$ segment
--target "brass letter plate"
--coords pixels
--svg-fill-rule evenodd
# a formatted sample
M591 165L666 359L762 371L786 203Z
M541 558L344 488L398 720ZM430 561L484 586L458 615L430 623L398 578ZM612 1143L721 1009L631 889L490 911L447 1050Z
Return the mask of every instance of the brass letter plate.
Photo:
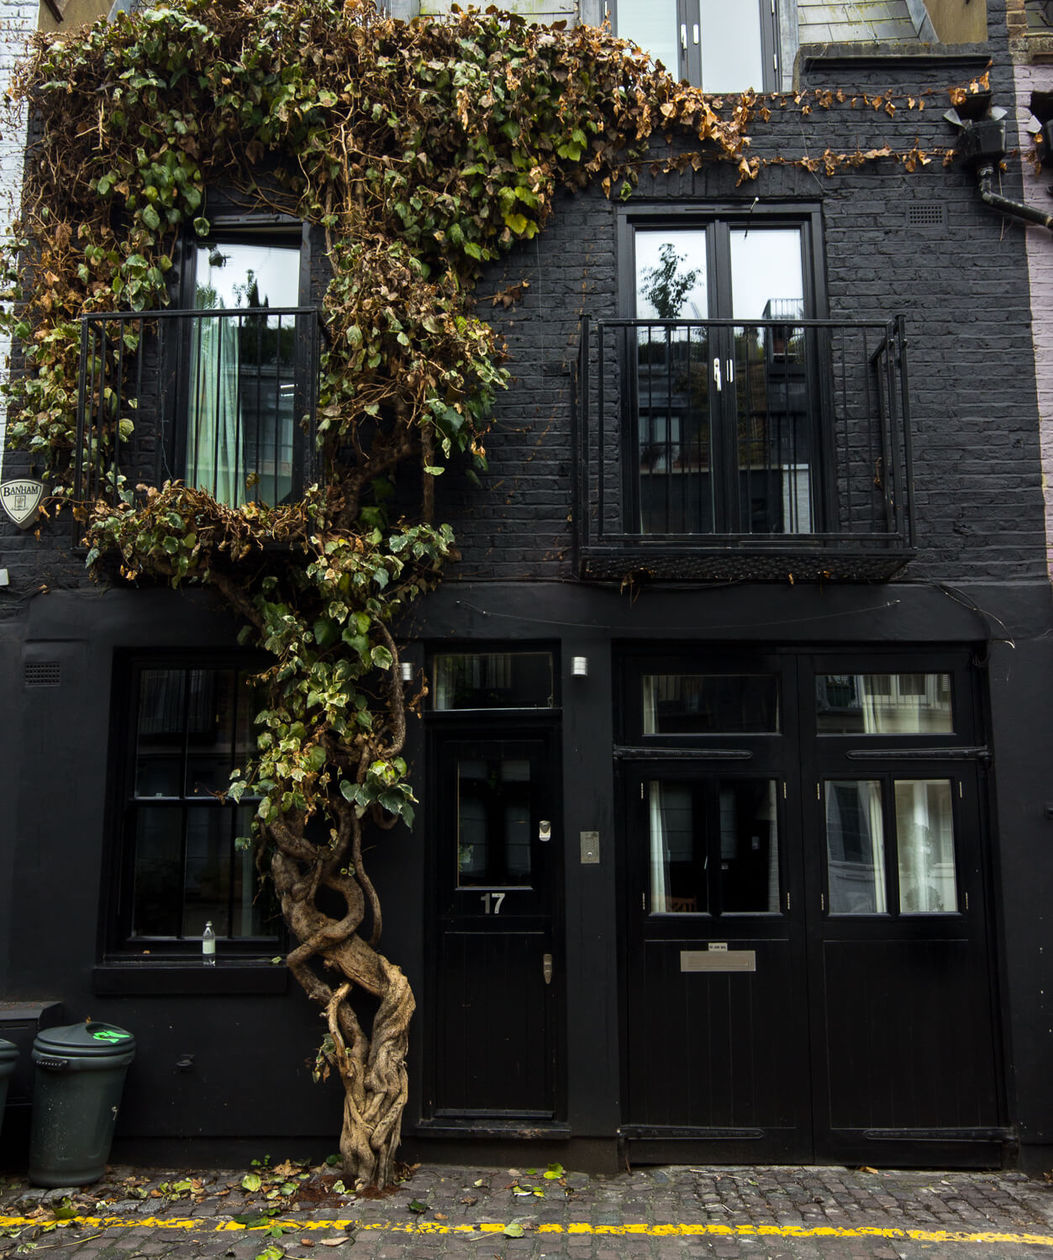
M680 972L756 972L756 950L714 950L698 951L682 950L680 954Z

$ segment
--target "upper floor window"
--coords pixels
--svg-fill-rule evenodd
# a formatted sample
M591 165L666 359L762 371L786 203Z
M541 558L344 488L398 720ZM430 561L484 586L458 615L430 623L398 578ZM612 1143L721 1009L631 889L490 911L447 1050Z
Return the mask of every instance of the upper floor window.
M733 4L725 0L615 0L614 22L618 35L633 40L660 61L675 78L685 79L709 92L738 92L751 88L762 91L776 88L777 62L776 17L774 0L740 0Z
M253 227L244 223L214 224L211 238L185 242L180 289L165 310L92 313L82 318L82 371L78 397L79 461L75 473L78 498L117 497L124 489L179 479L233 508L253 501L273 505L294 501L315 473L313 414L317 392L319 341L318 310L304 303L309 276L302 226L294 223Z
M300 287L300 236L229 233L191 247L188 267L193 299L185 304L195 310L225 313L194 318L189 328L185 449L185 479L231 507L256 498L273 505L289 500L297 484L297 421L303 410L303 380L296 313Z
M579 564L589 576L622 576L634 566L656 576L842 576L867 579L892 575L908 558L912 539L906 375L902 320L888 317L868 322L826 318L819 212L795 205L666 206L622 210L619 231L620 311L614 319L584 317L575 408L580 475L575 516Z
M793 324L812 312L813 299L806 273L809 244L807 223L752 217L741 220L628 220L624 244L633 261L628 315L633 319L635 398L631 420L636 469L631 489L637 526L643 534L728 533L809 533L815 528L818 460L814 399L807 386L810 364L804 327Z

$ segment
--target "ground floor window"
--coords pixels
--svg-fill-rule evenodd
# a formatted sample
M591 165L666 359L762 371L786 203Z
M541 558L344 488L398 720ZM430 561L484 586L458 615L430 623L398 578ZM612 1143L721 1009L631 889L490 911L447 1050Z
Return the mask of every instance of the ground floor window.
M278 919L268 887L260 888L252 849L246 845L255 805L246 797L237 806L224 796L233 769L244 765L254 747L252 670L236 663L137 661L129 667L124 707L122 766L118 912L118 947L138 950L169 947L180 950L198 942L209 921L218 938L237 944L240 950L277 939Z

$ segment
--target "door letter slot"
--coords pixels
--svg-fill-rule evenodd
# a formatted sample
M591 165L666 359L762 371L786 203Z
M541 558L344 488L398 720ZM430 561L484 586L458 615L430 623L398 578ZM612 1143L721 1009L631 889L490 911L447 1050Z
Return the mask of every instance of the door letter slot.
M680 969L681 973L692 972L756 972L756 950L720 950L692 951L684 950L680 952Z

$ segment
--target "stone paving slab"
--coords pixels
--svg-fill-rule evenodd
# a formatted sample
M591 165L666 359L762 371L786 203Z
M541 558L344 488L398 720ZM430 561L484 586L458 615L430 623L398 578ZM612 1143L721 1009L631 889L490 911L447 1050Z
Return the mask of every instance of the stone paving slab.
M677 1167L640 1169L614 1176L591 1176L560 1168L479 1168L430 1165L407 1169L405 1179L379 1197L351 1194L334 1168L283 1164L236 1171L141 1170L116 1166L91 1187L39 1190L18 1179L0 1179L0 1258L55 1252L72 1260L122 1260L213 1257L229 1260L300 1260L333 1257L350 1260L665 1260L720 1257L724 1260L911 1260L940 1255L966 1260L1043 1255L1053 1260L1053 1183L1014 1173L929 1172L787 1167Z

